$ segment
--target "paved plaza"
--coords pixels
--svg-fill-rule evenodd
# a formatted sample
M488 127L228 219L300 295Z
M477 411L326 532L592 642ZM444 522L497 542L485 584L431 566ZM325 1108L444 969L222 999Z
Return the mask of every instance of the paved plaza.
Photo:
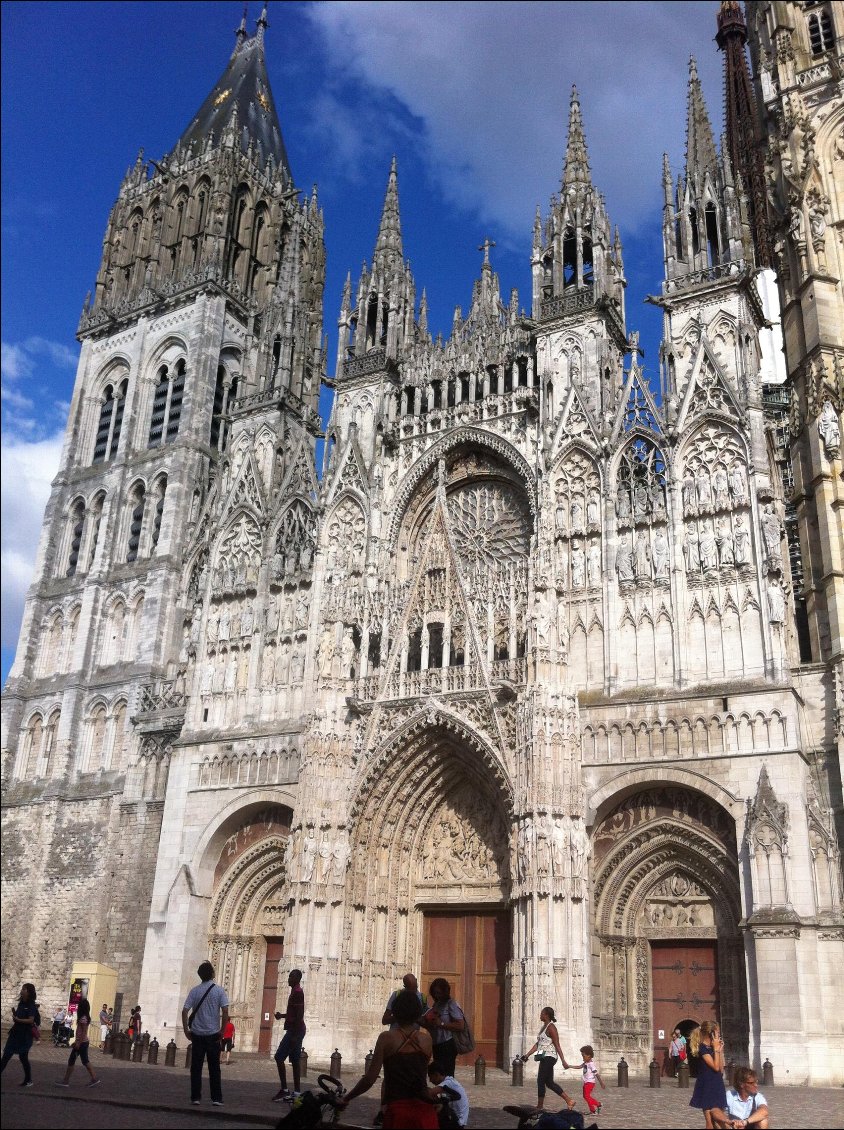
M189 1083L182 1050L175 1067L134 1064L92 1052L92 1065L103 1081L99 1088L88 1090L85 1070L78 1064L69 1092L54 1087L66 1064L67 1051L43 1044L32 1051L34 1087L19 1089L21 1074L18 1062L12 1061L2 1078L2 1118L4 1130L59 1126L65 1130L93 1127L172 1129L210 1127L221 1129L255 1126L273 1127L286 1108L270 1102L278 1083L273 1059L255 1055L241 1056L223 1070L224 1108L211 1108L205 1077L203 1106L194 1109L189 1102ZM628 1090L615 1087L615 1069L604 1071L609 1087L598 1095L605 1105L597 1121L601 1129L636 1127L702 1129L702 1116L687 1106L691 1091L679 1090L672 1080L664 1080L660 1090L650 1090L645 1079L632 1077ZM800 1129L844 1127L844 1088L765 1087L775 1126ZM471 1101L470 1128L515 1128L515 1120L501 1109L504 1104L529 1104L536 1094L532 1076L522 1088L513 1088L504 1072L488 1070L486 1087L475 1087L471 1070L459 1071ZM357 1099L345 1117L346 1125L370 1125L377 1108L377 1097ZM560 1079L570 1093L580 1098L577 1072L567 1072ZM327 1066L311 1063L307 1084L316 1087L316 1075ZM357 1079L359 1072L351 1069L342 1073L347 1088Z

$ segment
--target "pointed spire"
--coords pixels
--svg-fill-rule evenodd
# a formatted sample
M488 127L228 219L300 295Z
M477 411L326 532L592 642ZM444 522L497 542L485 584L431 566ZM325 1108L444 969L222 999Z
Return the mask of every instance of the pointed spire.
M562 184L563 192L574 187L591 187L592 182L583 126L580 103L577 88L573 85L571 95L567 144Z
M245 2L241 22L238 28L235 32L236 40L235 52L239 50L243 43L248 37L246 23L248 11L248 6Z
M420 333L423 337L428 338L428 303L426 291L423 287L420 305L418 324Z
M265 2L260 16L257 22L256 29L256 38L259 43L263 43L265 30L268 26L267 13L267 6Z
M259 19L256 35L247 37L244 17L236 33L236 45L224 71L177 143L185 151L207 152L211 138L218 144L222 141L226 126L230 125L233 111L237 112L236 121L243 126L235 142L246 153L252 140L254 153L265 166L271 155L276 166L284 171L285 179L291 181L292 177L266 69L264 46L264 32L267 26L265 6Z
M694 178L697 174L702 177L708 171L714 171L717 167L717 154L712 127L703 97L695 59L692 55L689 62L689 70L687 118L686 179Z
M375 249L375 258L401 259L403 253L399 209L397 178L397 164L395 154L392 159L380 224Z

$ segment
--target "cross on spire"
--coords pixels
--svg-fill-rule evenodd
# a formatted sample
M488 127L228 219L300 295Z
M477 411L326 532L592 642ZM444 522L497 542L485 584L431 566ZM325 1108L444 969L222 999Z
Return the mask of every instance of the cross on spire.
M487 237L482 244L478 246L478 250L482 250L484 254L483 266L490 266L490 250L496 246L496 242Z

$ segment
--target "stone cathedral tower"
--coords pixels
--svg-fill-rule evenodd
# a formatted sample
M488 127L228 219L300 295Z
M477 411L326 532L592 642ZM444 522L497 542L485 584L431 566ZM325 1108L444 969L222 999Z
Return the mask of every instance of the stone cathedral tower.
M789 1061L795 1078L832 1081L842 1049L840 860L832 813L840 794L822 669L798 667L781 482L763 416L760 335L767 325L757 286L748 200L725 143L716 145L694 62L689 74L686 160L676 182L667 157L664 174L661 396L644 382L636 332L627 333L622 244L591 173L580 98L573 89L560 190L533 224L530 313L502 292L487 239L467 306L456 308L449 338L435 337L403 247L397 163L391 166L371 260L342 290L333 401L319 476L314 465L322 349L323 217L295 191L264 69L264 17L252 38L242 29L227 69L172 154L129 172L110 220L96 295L79 328L83 346L64 459L51 502L5 714L5 896L26 909L27 928L10 932L3 992L36 969L54 968L56 987L77 953L112 965L158 1035L174 1027L195 964L210 953L229 994L244 1048L271 1049L281 963L306 970L310 1054L364 1058L391 990L406 970L450 979L488 1063L506 1064L532 1038L540 1006L554 1002L567 1045L587 1040L643 1070L676 1024L720 1018L732 1057ZM104 930L57 943L45 919L83 891ZM72 801L104 848L68 862L63 840ZM782 980L823 990L781 993Z

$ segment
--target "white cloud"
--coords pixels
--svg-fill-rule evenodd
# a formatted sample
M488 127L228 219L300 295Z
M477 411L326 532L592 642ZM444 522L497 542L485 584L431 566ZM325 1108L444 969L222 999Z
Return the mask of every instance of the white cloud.
M661 153L667 148L676 168L683 159L688 55L700 51L699 68L717 132L721 105L721 59L710 46L716 25L711 3L430 3L411 0L401 4L340 0L306 9L325 39L327 51L339 73L369 89L375 100L389 94L421 122L420 148L447 198L520 235L531 226L535 202L545 203L559 184L571 84L576 83L580 92L595 184L606 194L612 218L630 231L661 207ZM387 109L382 106L384 133L397 128ZM360 144L348 136L347 146Z
M4 648L14 647L19 632L25 596L31 580L45 508L50 492L51 482L58 469L64 432L58 432L48 437L30 442L4 437L0 453L2 465L2 548L0 554L3 580L2 591L2 644Z

